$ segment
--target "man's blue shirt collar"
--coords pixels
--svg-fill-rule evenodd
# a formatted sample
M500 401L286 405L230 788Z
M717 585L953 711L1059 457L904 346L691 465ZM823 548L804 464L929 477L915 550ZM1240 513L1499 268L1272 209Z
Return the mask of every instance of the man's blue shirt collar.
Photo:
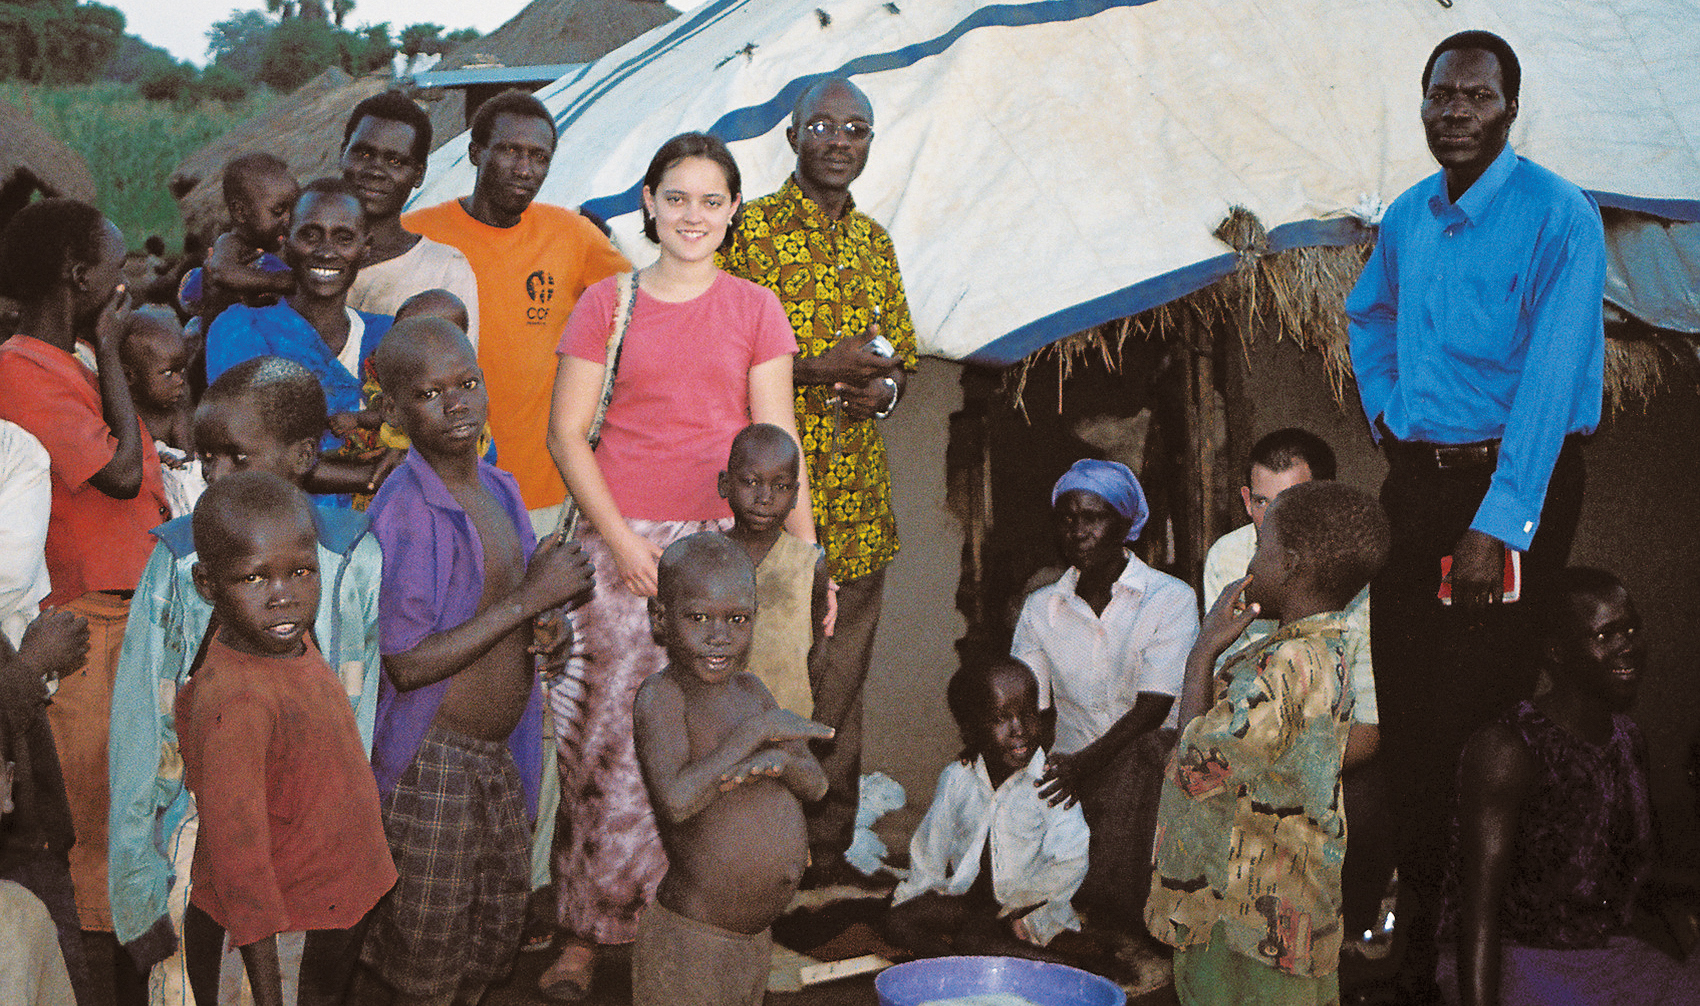
M1480 220L1506 183L1515 169L1518 158L1508 141L1495 159L1483 173L1455 203L1448 200L1444 170L1434 175L1435 191L1429 196L1428 205L1431 213L1446 228L1462 223L1474 223Z

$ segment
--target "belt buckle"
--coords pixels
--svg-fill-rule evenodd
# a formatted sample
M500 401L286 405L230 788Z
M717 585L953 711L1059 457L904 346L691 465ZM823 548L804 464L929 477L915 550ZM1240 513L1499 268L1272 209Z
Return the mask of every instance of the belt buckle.
M1492 459L1491 445L1482 443L1461 445L1448 445L1436 447L1434 453L1436 466L1440 471L1483 464Z

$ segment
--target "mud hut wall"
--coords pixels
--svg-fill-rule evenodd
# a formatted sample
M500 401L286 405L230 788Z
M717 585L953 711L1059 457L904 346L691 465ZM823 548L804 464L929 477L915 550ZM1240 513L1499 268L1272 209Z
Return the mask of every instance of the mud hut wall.
M927 808L939 772L961 747L957 731L945 703L946 683L958 665L955 646L967 628L955 605L964 541L961 523L946 509L946 456L950 415L962 407L961 364L923 357L918 371L909 378L902 406L882 424L892 476L894 505L902 544L901 553L887 569L884 606L865 695L863 772L882 770L902 784L908 792L910 813L916 817Z

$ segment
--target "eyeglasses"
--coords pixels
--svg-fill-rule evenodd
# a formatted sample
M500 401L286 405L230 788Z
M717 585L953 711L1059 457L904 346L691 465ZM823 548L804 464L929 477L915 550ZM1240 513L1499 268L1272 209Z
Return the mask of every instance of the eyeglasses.
M828 139L835 135L842 135L850 141L866 141L872 138L874 130L870 124L858 121L853 121L841 124L823 120L817 120L805 124L804 129L811 135L820 139Z

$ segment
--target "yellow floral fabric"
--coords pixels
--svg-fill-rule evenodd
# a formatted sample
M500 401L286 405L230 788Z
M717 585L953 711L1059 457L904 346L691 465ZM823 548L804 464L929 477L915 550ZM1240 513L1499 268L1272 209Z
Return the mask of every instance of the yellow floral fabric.
M1295 621L1229 660L1216 677L1214 707L1187 725L1168 766L1161 796L1153 882L1145 912L1151 935L1178 948L1206 945L1217 922L1222 923L1229 949L1287 974L1314 977L1335 972L1342 940L1340 873L1346 846L1346 820L1339 792L1341 763L1351 720L1352 697L1344 656L1344 614L1330 612Z
M834 220L803 194L793 177L778 191L745 204L730 250L722 254L721 265L729 272L768 287L779 296L795 332L801 355L820 356L842 338L860 336L876 318L908 371L919 363L914 331L893 246L885 229L850 204L843 218ZM832 577L841 582L866 576L886 566L899 550L884 444L876 420L850 421L834 403L830 386L799 385L796 390L797 421L808 466L814 517Z

